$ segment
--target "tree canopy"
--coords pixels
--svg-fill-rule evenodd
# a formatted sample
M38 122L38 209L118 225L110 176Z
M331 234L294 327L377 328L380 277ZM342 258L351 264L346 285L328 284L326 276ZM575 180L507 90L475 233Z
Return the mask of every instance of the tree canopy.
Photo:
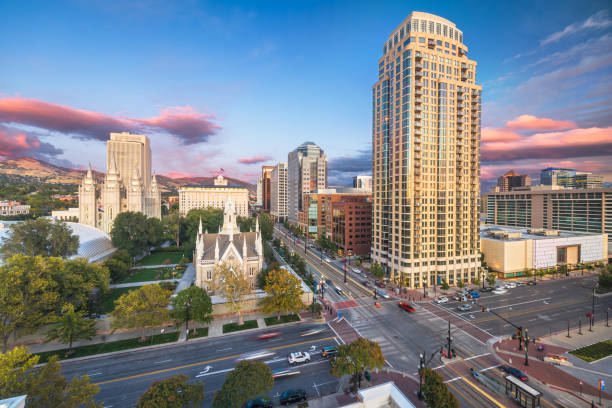
M276 313L279 320L282 312L292 312L296 313L302 310L304 307L301 297L303 293L302 285L300 280L286 269L279 268L269 272L266 278L266 283L264 289L268 296L262 299L262 310L266 313Z
M201 406L203 401L204 383L200 382L192 383L188 383L190 377L182 375L176 375L166 379L154 382L140 398L136 406L138 408L148 408L152 407L159 408L195 408Z
M192 320L202 323L208 323L212 321L212 302L205 290L197 286L192 286L177 293L176 297L173 298L171 303L172 307L171 316L178 321L185 323L188 330L188 322Z
M440 375L433 370L427 367L425 367L420 370L420 374L423 379L423 384L422 388L424 396L424 400L428 407L435 408L458 408L459 406L458 401L455 396L455 395L450 392L446 384L444 384L443 379Z
M229 372L221 388L215 395L213 402L213 408L240 408L250 399L266 394L272 389L274 381L269 366L259 361L254 361L242 360L237 365L234 370Z
M111 281L115 282L120 281L126 277L129 273L133 260L133 259L127 251L123 249L120 249L113 254L110 258L105 261L103 265L108 269L110 276Z
M140 255L152 246L159 244L162 238L163 230L160 220L156 218L147 218L143 213L137 212L128 212L119 213L113 222L113 224L110 235L114 246L120 249L124 249L133 257Z
M33 220L27 220L24 222L11 225L9 234L0 250L4 257L18 254L22 255L35 256L39 255L44 256L65 257L76 254L79 247L79 241L78 236L74 235L71 229L66 223L58 221L53 222L45 218L38 218Z
M251 292L251 286L249 281L242 273L241 269L223 262L214 267L213 275L215 290L218 290L226 300L228 305L233 312L238 314L238 325L242 325L243 321L242 310L246 296Z
M216 233L218 232L223 221L223 210L219 208L209 208L207 209L193 209L189 211L184 219L184 226L181 230L181 240L183 244L185 255L191 259L195 246L196 235L198 231L200 220L202 220L203 232Z
M331 374L336 377L340 377L344 375L351 375L353 383L359 387L363 372L367 369L382 368L385 360L380 347L378 343L361 337L349 344L343 344L338 347L338 352L332 363L331 370Z
M82 312L77 312L72 304L68 303L63 307L61 315L58 320L47 332L47 341L59 340L60 342L69 344L69 351L72 350L73 341L81 339L92 339L96 333L95 321L86 318Z

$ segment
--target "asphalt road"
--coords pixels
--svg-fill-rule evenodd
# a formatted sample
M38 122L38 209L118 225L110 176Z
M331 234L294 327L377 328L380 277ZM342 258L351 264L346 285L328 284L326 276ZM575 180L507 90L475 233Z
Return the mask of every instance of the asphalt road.
M508 290L506 294L497 295L490 292L481 293L481 298L474 301L472 312L458 312L459 302L454 301L440 305L441 306L495 336L509 335L516 331L511 324L489 312L482 312L481 306L485 306L488 310L493 311L510 321L514 325L527 328L531 337L539 337L567 329L568 321L573 329L577 327L581 319L583 330L588 330L588 321L586 314L592 312L592 289L596 282L596 277L588 277L568 278L557 280L545 281L534 286L522 286ZM595 320L605 319L606 310L612 307L612 297L595 298Z
M96 399L108 408L133 407L142 393L155 381L179 374L185 374L193 380L203 381L205 385L205 400L202 406L210 406L215 393L221 386L228 372L233 369L243 354L265 349L270 350L274 355L261 359L273 370L288 368L287 355L292 352L307 351L312 355L311 362L296 366L299 374L284 378L276 379L273 390L269 395L277 404L280 393L291 388L304 388L310 398L337 392L338 381L329 374L329 362L320 356L321 347L338 344L334 335L327 325L318 325L307 323L292 325L241 334L236 334L208 339L198 339L187 342L149 350L134 351L107 357L94 358L81 361L62 363L62 373L68 377L86 374L101 388ZM282 333L280 337L268 340L256 340L255 335L275 331ZM304 332L314 328L324 329L319 333L304 337Z

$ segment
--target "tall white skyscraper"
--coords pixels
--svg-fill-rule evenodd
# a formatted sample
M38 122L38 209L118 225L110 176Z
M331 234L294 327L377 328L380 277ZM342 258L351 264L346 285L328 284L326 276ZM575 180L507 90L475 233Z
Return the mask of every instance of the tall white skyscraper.
M287 218L290 223L297 225L298 219L298 212L303 211L303 194L319 189L323 189L327 188L327 160L323 150L318 146L312 142L305 142L293 151L288 154L288 189Z
M271 206L270 213L276 221L283 222L287 219L287 162L279 162L274 168L271 173Z

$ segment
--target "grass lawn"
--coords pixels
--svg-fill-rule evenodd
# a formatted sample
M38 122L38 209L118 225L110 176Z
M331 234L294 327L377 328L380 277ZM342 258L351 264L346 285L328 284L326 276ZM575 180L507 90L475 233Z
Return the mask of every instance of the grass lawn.
M183 256L183 252L157 252L145 257L137 263L137 266L149 266L156 265L177 264Z
M199 328L197 329L197 333L198 334L194 333L193 328L190 328L190 333L189 331L188 339L198 338L203 337L207 337L208 333L208 327L202 327L204 328Z
M237 323L230 323L223 325L223 333L229 333L244 330L258 328L258 325L257 320L246 320L248 321L244 321L244 323L242 326L238 326Z
M275 316L264 318L264 320L267 326L271 326L273 325L286 323L299 321L300 319L298 315L296 314L293 314L289 315L282 315L279 321L276 316Z
M122 340L118 341L102 343L78 347L74 347L72 353L68 356L66 356L67 349L55 350L55 351L35 353L40 356L39 363L45 363L52 355L58 355L60 360L67 358L73 358L124 350L152 345L174 342L178 341L178 332L159 334L147 338L144 342L140 342L139 338Z
M131 274L126 278L118 283L122 283L143 282L159 280L176 278L177 279L182 276L183 272L179 272L175 270L172 266L171 268L140 269L133 270ZM175 275L172 274L176 271Z
M601 342L597 343L584 347L571 351L570 353L588 362L592 362L603 358L612 355L612 340L606 340Z
M122 295L131 291L139 288L139 286L133 286L135 287L117 288L111 289L108 295L104 296L101 302L101 314L108 314L114 310L115 306L114 302Z

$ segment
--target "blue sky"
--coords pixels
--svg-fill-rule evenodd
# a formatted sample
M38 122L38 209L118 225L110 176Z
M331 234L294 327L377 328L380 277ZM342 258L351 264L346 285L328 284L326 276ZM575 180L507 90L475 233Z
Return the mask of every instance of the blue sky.
M331 182L346 183L352 174L368 172L371 135L371 86L377 79L377 62L388 34L413 10L431 12L453 21L463 32L471 57L478 61L477 79L483 88L483 178L491 178L511 167L532 173L545 164L577 166L610 175L612 171L611 97L612 92L612 26L609 1L493 2L484 6L482 2L341 2L319 1L297 2L247 2L127 1L5 2L0 5L0 155L8 158L26 154L60 164L84 165L89 161L104 171L104 133L121 126L151 136L155 171L165 174L208 175L223 167L227 174L254 182L261 166L286 159L286 153L308 139L320 145L329 156ZM527 149L524 155L506 157L498 151L508 148L522 149L539 141L584 139L588 135L597 145L547 155ZM532 123L518 128L507 123L524 116ZM541 126L543 117L553 120L553 127ZM554 121L569 121L572 125L560 126Z

